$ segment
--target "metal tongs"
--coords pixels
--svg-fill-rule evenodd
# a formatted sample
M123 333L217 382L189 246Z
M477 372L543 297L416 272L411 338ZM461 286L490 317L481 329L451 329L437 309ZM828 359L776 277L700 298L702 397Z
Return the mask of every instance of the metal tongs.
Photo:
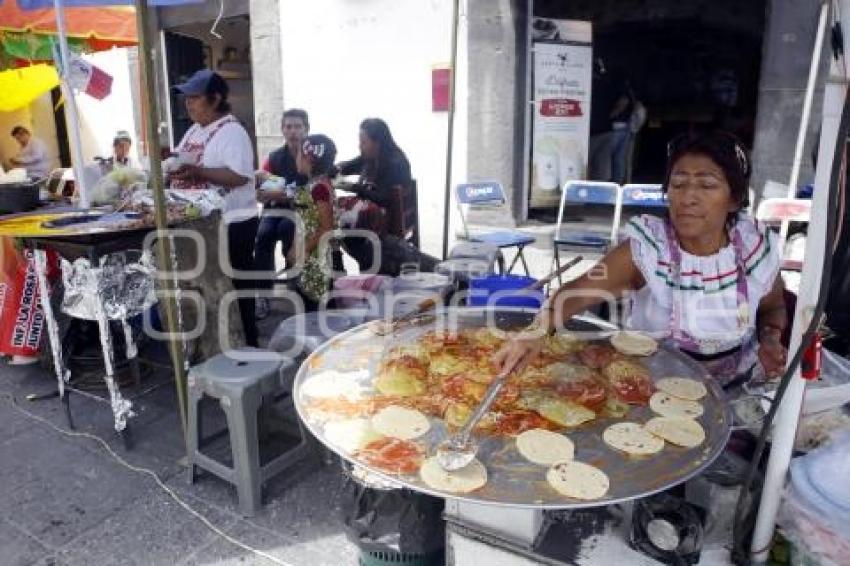
M438 445L436 455L438 464L445 470L451 472L465 467L470 464L477 454L478 444L472 437L472 431L493 403L507 379L513 373L512 370L500 374L491 382L481 402L470 417L459 431Z
M429 298L420 302L414 310L394 318L390 322L377 321L371 327L374 333L380 336L392 334L398 327L405 323L412 321L421 315L435 308L437 304L436 298ZM583 256L579 255L570 260L558 269L542 279L520 290L520 292L527 291L535 291L541 289L553 280L583 260Z
M478 444L471 435L474 428L486 413L498 395L502 387L512 373L513 369L500 373L489 385L479 405L459 431L438 445L436 455L438 464L445 470L450 472L458 470L470 464L477 454ZM529 291L538 290L543 287L556 277L572 267L582 260L582 256L577 256L553 273L525 289Z

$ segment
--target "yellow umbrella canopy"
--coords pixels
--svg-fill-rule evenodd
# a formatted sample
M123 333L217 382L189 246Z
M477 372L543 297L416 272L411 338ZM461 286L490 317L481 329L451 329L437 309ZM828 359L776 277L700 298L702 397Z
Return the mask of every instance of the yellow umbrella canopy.
M33 66L7 70L0 72L0 112L8 112L28 106L31 102L59 85L59 78L55 68L45 63Z

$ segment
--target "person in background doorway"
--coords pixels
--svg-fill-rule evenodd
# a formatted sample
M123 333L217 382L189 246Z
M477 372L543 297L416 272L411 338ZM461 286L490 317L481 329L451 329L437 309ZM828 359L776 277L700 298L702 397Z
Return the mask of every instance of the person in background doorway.
M9 160L12 166L26 169L28 176L32 178L44 178L48 176L50 172L50 167L49 158L46 146L43 141L31 134L30 130L23 126L19 125L12 128L11 135L16 140L20 146L19 152Z
M184 136L177 148L182 163L176 171L170 174L171 188L181 190L215 190L224 196L223 219L227 226L228 253L234 273L233 285L237 291L253 291L254 282L238 272L254 270L253 253L258 224L254 179L254 155L252 143L245 129L231 113L231 106L228 100L229 86L219 74L203 68L175 88L184 95L186 107L193 124ZM258 343L254 296L239 297L238 303L247 345L256 347Z
M257 177L260 184L272 175L281 179L281 184L287 189L271 190L259 190L257 194L258 201L263 204L263 212L260 221L255 246L255 269L266 273L267 277L260 282L262 289L270 289L275 271L274 255L277 242L281 242L282 252L285 257L289 254L295 234L295 226L292 216L281 211L292 210L292 199L287 196L287 191L307 185L307 177L298 172L296 161L309 130L309 121L308 114L305 110L294 108L285 111L281 122L282 133L285 141L283 146L270 153ZM257 318L265 318L269 312L268 300L262 296L257 302Z
M629 120L632 112L633 98L626 82L606 68L602 59L597 57L592 78L592 94L590 128L588 178L592 180L622 183L625 178L625 168L626 146L629 135Z
M359 174L359 182L352 189L356 196L339 198L338 204L340 211L340 224L342 228L353 228L373 231L379 238L386 234L386 223L387 209L392 203L394 189L398 187L409 189L412 184L410 164L406 156L396 143L386 122L378 118L368 118L361 122L359 136L360 156L338 165L339 172L344 175ZM375 253L369 240L362 237L345 237L344 242L345 249L359 264L361 271L372 266Z
M646 122L648 115L648 110L638 98L634 96L634 101L628 128L629 134L625 146L624 171L623 184L631 183L634 164L634 156L637 143L638 134Z

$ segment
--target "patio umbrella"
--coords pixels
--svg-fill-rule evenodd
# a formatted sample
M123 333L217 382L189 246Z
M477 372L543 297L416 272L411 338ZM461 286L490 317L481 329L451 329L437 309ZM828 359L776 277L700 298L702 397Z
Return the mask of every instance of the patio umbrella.
M56 15L53 9L24 10L19 3L8 0L0 3L0 64L9 67L25 66L35 62L53 62L52 44L57 33ZM116 47L131 46L137 44L135 21L135 11L129 7L109 7L95 8L69 8L65 13L66 26L65 35L70 50L75 53L101 51Z

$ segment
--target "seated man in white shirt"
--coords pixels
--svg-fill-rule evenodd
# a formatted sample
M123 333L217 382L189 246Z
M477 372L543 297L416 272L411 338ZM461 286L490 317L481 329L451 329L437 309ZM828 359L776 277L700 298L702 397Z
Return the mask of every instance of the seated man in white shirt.
M29 130L23 126L19 125L13 128L11 134L17 141L20 144L21 148L16 156L12 157L10 161L13 166L25 168L29 177L34 178L43 178L48 176L50 172L50 167L49 158L45 144L39 139L33 136Z
M116 134L113 140L113 152L112 161L113 167L139 168L137 164L130 154L132 141L129 133L124 130L119 130Z

